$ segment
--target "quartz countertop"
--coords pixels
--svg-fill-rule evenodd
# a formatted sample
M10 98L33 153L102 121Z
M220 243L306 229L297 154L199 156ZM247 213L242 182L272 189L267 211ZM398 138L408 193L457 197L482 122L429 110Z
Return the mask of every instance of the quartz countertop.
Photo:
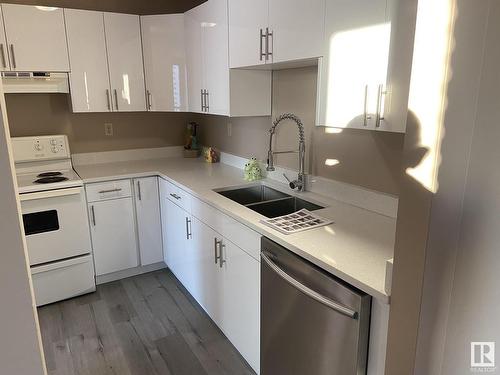
M263 180L265 184L299 197L328 206L314 212L319 215L334 221L331 225L290 235L284 235L260 223L263 216L217 193L213 190L252 184L243 180L243 170L224 164L209 164L200 159L166 158L164 159L136 160L101 164L76 165L75 169L85 183L90 183L129 178L152 176L156 175L177 185L194 196L228 215L264 236L269 238L330 273L385 303L389 303L389 296L385 290L386 261L393 258L396 219L309 192L297 193L292 191L285 185L270 179Z

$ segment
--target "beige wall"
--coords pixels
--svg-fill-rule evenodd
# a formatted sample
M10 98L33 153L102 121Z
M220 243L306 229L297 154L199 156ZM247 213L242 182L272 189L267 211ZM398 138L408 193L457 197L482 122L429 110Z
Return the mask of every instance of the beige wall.
M178 13L188 10L205 1L206 0L167 0L163 1L159 0L10 0L4 2L9 3L31 5L41 5L80 9L106 11L136 14L155 14Z
M76 114L71 112L69 95L61 94L6 94L6 99L10 128L12 136L46 135L51 134L64 134L68 135L72 152L76 153L155 147L182 145L184 141L185 125L190 114L178 113L150 113L144 112L122 113L94 113L88 114L82 113ZM113 123L114 136L104 136L104 123Z
M324 177L341 181L392 194L398 194L401 155L404 138L403 134L346 129L339 133L327 133L324 128L315 126L317 67L307 67L273 72L273 118L284 112L293 112L301 118L306 129L307 168L310 173ZM255 156L262 160L266 160L271 122L271 117L235 118L229 119L217 116L203 116L199 115L195 118L201 124L200 135L202 144L212 145L224 151L247 157ZM297 129L293 123L281 123L276 138L276 149L297 149L298 140ZM296 169L298 164L296 155L279 155L276 164ZM326 159L337 159L340 164L330 167L325 165ZM231 136L228 136L227 122L232 124Z

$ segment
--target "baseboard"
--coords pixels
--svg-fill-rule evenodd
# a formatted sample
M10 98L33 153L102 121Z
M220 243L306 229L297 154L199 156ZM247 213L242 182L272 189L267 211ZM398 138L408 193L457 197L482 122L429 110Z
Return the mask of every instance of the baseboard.
M96 276L96 285L98 285L138 275L162 269L167 268L166 264L164 262L155 263L150 265L145 266L141 266L119 271L112 273L107 274L98 276Z

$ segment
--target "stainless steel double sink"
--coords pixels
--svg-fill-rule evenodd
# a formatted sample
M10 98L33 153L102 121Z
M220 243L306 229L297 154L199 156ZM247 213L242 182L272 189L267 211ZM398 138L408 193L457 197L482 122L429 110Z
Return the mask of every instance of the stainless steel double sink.
M324 208L324 207L291 195L287 194L264 185L254 185L254 186L225 190L216 190L216 192L269 218L272 218L292 213L304 209L312 211Z

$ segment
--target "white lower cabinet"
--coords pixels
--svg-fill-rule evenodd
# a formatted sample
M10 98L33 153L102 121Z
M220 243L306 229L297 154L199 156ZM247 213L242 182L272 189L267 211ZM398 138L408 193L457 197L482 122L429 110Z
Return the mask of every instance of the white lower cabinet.
M140 259L141 266L145 266L163 261L163 252L161 226L159 198L158 177L146 177L133 180L135 193L135 201L137 220L138 236Z
M220 271L218 263L216 258L222 242L222 237L207 225L193 217L193 240L192 245L189 250L190 254L190 266L189 279L186 286L192 295L211 317L214 322L222 328L224 313L223 309L224 305L223 296L223 275Z
M189 225L190 215L180 207L168 199L164 202L164 228L163 226L165 240L164 247L164 258L167 265L177 278L184 284L186 283L186 252L188 245L188 237L187 226Z
M241 224L236 225L224 214L210 207L169 182L160 179L160 192L164 245L165 262L174 274L224 333L256 372L259 373L260 349L260 262L228 238L232 238L239 244L238 240L244 237L246 247L254 247L259 245L246 232L251 231L253 235L260 238L258 234Z
M256 372L259 373L260 357L260 263L230 241L223 239L222 248L223 300L223 314L222 329L229 339Z
M89 215L91 222L91 231L96 275L98 276L107 274L138 266L139 262L137 248L133 202L132 197L107 200L89 203Z

